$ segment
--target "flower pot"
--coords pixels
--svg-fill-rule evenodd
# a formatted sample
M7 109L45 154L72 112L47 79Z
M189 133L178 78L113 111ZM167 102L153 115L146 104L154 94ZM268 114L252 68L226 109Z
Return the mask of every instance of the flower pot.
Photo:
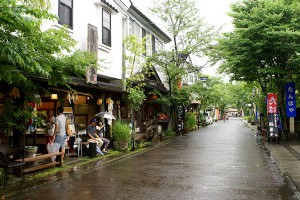
M126 141L114 141L113 144L114 149L119 150L123 150L121 151L126 150L128 149L128 142Z
M36 146L25 146L25 150L24 148L25 153L25 157L27 158L31 157L35 157L36 155L36 154L38 147Z
M24 150L25 154L25 158L35 157L36 155L36 154L38 147L36 146L25 146ZM37 165L37 161L32 162L26 163L27 166L32 167Z

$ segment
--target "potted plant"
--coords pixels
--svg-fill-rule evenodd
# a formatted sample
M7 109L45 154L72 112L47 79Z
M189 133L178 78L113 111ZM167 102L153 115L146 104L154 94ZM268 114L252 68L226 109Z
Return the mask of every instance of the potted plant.
M131 136L130 132L131 130L128 124L124 122L120 121L116 121L113 125L112 127L113 141L113 146L116 150L121 151L126 151L128 148L128 144L129 144L131 140Z
M196 127L196 117L195 113L191 112L187 112L185 118L185 130L186 128L185 132L187 132L191 130L194 130Z

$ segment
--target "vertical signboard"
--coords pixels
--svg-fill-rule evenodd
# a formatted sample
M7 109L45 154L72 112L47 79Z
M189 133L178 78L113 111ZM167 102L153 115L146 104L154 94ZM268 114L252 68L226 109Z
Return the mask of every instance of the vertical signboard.
M286 113L287 117L296 117L296 103L295 88L295 84L294 82L290 82L285 84L286 107Z
M268 113L268 118L269 132L269 136L272 137L278 137L278 126L277 117L276 115L278 114L271 113L269 115Z
M177 129L178 133L182 132L184 127L185 110L184 106L180 104L179 106L178 104L177 111Z
M277 94L273 93L269 93L268 95L267 102L267 108L268 118L269 136L272 137L278 137L278 131L277 114L278 112L277 107L278 103L277 98Z
M86 83L98 84L97 83L97 71L95 67L89 67L87 68L86 77Z
M270 114L274 114L278 113L277 110L277 103L278 105L277 98L277 94L273 93L269 93L268 95L267 102L267 113Z
M98 54L98 32L97 27L94 26L90 24L88 24L88 28L87 45L87 51L91 52L97 56ZM87 67L86 78L86 83L97 84L97 71L96 67Z

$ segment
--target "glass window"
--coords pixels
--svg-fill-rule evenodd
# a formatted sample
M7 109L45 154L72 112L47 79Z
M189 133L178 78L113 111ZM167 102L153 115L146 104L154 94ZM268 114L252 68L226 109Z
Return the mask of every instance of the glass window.
M134 34L139 40L140 36L140 29L141 29L140 25L135 22L134 23Z
M144 51L143 55L146 56L147 46L147 41L145 40L143 45L144 47ZM147 34L146 30L143 28L142 29L142 39L146 38Z
M59 3L59 9L58 13L59 17L59 24L66 25L68 25L69 28L73 28L73 0L60 0Z
M134 33L134 22L135 21L131 20L129 22L129 35L133 35Z
M111 14L104 9L102 11L102 43L108 46L111 46Z
M151 39L152 45L152 53L153 55L157 53L156 51L156 47L155 43L156 43L154 35L152 35L152 41Z

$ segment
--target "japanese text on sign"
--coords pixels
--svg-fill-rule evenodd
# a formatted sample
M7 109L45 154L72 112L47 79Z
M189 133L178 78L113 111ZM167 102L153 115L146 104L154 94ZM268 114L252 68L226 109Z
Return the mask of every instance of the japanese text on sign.
M286 109L287 117L296 117L296 104L295 87L295 83L291 82L292 83L286 83L285 87L286 97Z
M277 118L278 120L277 114L275 114L271 113L273 114L268 114L268 119L269 135L271 137L278 137L278 125Z
M270 113L275 113L276 115L277 111L277 103L278 105L277 98L277 94L271 93L269 95L268 93L267 108L267 112Z

